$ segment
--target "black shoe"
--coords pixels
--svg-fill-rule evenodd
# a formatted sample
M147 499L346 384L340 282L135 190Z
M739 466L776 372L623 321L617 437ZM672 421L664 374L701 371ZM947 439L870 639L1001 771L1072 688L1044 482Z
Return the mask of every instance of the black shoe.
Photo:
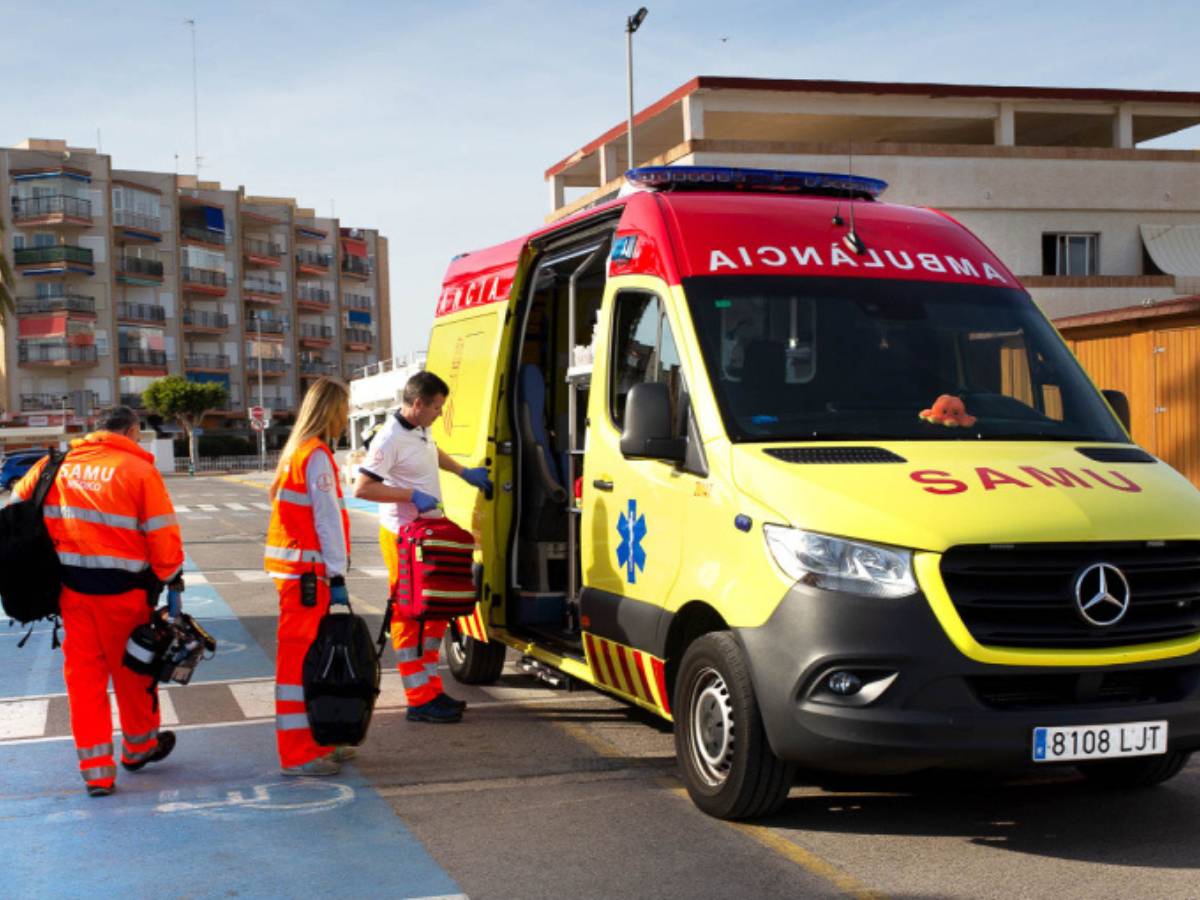
M122 760L121 765L126 771L134 772L139 770L149 763L161 761L170 755L176 744L176 737L174 731L164 731L159 734L156 748L152 754L148 757L136 762L127 762Z
M438 704L446 708L459 711L460 713L466 709L468 705L466 701L458 699L444 693L441 693L434 698L433 702Z
M87 793L89 797L101 797L111 795L115 789L115 785L103 786L105 785L87 785Z
M435 699L419 706L407 708L406 720L442 724L454 723L461 720L462 714L460 710L442 705Z

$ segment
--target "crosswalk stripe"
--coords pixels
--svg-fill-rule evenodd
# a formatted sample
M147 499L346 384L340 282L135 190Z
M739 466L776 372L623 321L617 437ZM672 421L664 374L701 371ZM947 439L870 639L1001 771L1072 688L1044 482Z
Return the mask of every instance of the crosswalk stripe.
M210 504L198 504L197 507L198 509L209 512L213 512L218 511L218 507L214 505Z
M270 574L261 570L237 570L232 573L238 580L245 582L263 582L271 580Z
M228 502L224 505L232 510L241 511L248 511L248 507L245 506L239 503Z
M254 502L252 505L257 509L270 512L271 508L270 504L259 502Z
M169 691L159 689L158 694L162 726L179 725L179 719ZM121 730L117 705L114 696L110 694L110 700L112 719L112 725L115 732Z
M45 734L50 701L45 699L0 702L0 739L8 739L37 737Z
M175 508L176 513L185 513L190 512L190 508L187 506L176 505Z
M355 570L369 577L380 578L387 578L389 574L387 567L363 567L355 566Z

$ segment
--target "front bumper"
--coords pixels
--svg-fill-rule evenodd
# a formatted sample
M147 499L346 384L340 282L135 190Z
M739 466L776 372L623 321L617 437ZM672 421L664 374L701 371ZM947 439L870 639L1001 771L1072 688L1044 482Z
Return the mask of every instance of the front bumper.
M1200 659L1197 654L1130 665L1074 668L995 665L977 662L963 655L950 641L922 594L900 599L864 597L796 585L787 594L769 620L760 627L733 629L745 651L768 738L776 756L806 767L838 772L888 774L939 768L1007 769L1031 764L1034 727L1103 724L1164 719L1169 721L1169 750L1200 750ZM831 671L853 670L878 679L875 698L839 698L821 689Z

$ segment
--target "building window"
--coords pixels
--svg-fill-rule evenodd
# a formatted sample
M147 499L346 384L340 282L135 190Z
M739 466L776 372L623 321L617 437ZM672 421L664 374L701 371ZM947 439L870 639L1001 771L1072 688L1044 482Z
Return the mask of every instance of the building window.
M1099 235L1094 233L1047 233L1042 235L1043 274L1054 276L1090 276L1099 274L1098 257L1098 249Z

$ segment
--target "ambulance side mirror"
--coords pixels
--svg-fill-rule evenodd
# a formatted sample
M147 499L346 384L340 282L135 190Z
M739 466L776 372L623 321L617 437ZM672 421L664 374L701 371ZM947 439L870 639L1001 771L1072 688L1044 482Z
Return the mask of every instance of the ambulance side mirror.
M624 415L624 428L620 443L621 452L625 457L667 460L679 463L684 461L686 454L686 438L672 436L670 397L668 385L664 383L642 383L633 386L627 394Z
M1123 392L1116 390L1103 390L1102 394L1128 433L1132 433L1131 422L1131 416L1130 405L1127 397Z

